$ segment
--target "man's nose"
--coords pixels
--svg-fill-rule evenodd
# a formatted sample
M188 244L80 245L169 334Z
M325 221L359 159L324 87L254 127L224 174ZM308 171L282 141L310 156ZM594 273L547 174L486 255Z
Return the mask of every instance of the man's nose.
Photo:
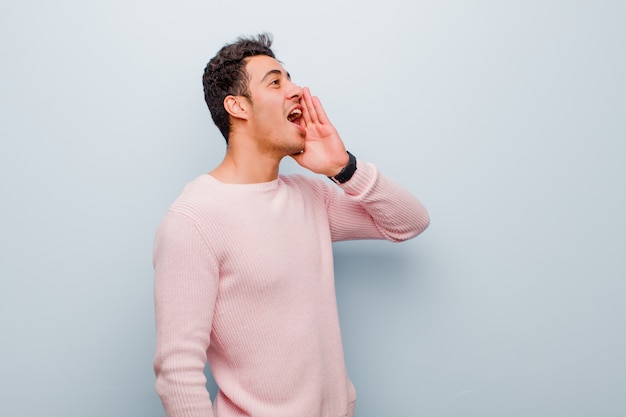
M303 95L303 91L302 87L299 86L290 81L290 85L287 91L288 91L288 97L291 98L296 98L300 99Z

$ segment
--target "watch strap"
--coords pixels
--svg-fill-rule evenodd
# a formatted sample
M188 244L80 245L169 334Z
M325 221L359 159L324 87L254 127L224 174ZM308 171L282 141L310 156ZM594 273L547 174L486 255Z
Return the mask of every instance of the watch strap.
M346 151L349 157L348 164L337 174L333 177L327 177L337 183L344 183L348 181L352 177L355 172L357 168L357 161L355 156L348 151Z

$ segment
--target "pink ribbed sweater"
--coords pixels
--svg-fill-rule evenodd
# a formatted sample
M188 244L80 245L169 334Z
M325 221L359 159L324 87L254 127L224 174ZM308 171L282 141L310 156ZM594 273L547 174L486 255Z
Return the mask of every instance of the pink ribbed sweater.
M352 417L356 395L345 369L334 287L332 241L367 238L384 238L395 242L413 238L427 227L429 220L426 211L416 198L381 175L373 165L360 161L352 179L339 187L324 179L312 179L297 175L280 177L272 182L256 184L224 184L206 174L190 182L170 208L158 228L154 251L157 342L155 359L156 387L169 417ZM203 370L208 357L219 391L212 405L207 389Z

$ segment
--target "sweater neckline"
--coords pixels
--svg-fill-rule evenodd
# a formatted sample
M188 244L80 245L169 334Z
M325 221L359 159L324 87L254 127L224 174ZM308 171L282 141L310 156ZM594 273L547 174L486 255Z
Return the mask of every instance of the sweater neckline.
M214 177L209 174L204 174L201 178L207 181L220 187L234 190L257 191L271 191L277 189L279 184L281 180L280 176L276 179L268 182L256 183L246 183L242 184L236 183L225 183L220 181Z

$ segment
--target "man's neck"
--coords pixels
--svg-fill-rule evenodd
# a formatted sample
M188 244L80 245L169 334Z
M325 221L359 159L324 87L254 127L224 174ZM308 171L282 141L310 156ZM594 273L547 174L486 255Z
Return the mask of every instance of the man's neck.
M224 183L241 184L263 183L272 181L278 178L280 158L270 156L256 152L247 151L229 146L223 161L209 174L219 181Z

